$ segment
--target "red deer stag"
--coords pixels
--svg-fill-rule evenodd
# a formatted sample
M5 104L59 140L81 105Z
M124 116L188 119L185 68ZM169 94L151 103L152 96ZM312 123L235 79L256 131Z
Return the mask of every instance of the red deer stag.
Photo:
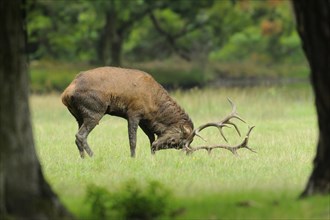
M233 108L232 113L219 122L215 123L208 123L195 129L190 118L180 106L172 99L164 88L159 84L148 74L144 72L136 70L111 67L101 67L80 73L65 90L62 95L62 102L76 119L79 125L79 129L76 135L76 144L83 159L85 150L89 156L94 155L87 142L88 135L99 122L102 117L107 114L124 118L128 121L128 132L131 157L135 156L137 128L140 127L148 137L150 141L152 155L158 150L172 148L185 150L188 154L200 149L205 149L210 152L213 148L222 148L227 149L236 155L236 149L245 148L254 151L247 146L249 135L253 127L249 129L248 133L242 143L236 146L223 145L192 147L190 145L199 132L207 127L214 126L218 128L224 138L222 128L232 124L239 135L240 133L236 125L229 120L236 118L244 122L237 114L235 105L229 100ZM154 138L157 134L157 140Z

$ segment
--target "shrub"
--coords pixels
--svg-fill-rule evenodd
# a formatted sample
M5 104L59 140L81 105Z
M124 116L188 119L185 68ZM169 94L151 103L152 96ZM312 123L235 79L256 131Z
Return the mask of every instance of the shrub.
M154 181L149 182L145 188L141 187L136 181L132 180L125 184L117 192L109 192L104 188L93 185L88 188L86 197L88 202L90 202L92 211L97 219L143 219L147 220L156 219L163 217L170 218L172 213L174 213L174 209L170 207L171 192L158 182Z

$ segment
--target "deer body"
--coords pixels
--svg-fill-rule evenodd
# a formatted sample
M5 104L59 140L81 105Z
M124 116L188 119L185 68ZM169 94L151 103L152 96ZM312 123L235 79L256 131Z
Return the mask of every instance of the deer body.
M76 144L80 152L81 157L84 157L84 150L92 157L93 153L89 147L87 141L88 135L99 122L102 117L107 114L124 118L128 121L128 131L131 156L135 157L136 139L137 128L140 127L149 138L152 153L160 149L173 148L179 149L183 147L186 140L193 130L193 124L190 118L184 111L169 95L164 88L153 79L149 74L136 70L111 67L101 67L80 73L65 90L62 95L62 102L76 119L78 123L79 129L76 135ZM154 139L157 134L157 140Z

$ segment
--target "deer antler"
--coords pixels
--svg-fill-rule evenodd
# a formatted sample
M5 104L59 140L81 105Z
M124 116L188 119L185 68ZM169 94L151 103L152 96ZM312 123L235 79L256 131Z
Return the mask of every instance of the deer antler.
M188 154L190 154L198 150L204 149L208 151L209 154L213 149L217 148L221 148L226 149L230 151L235 155L238 155L237 150L241 148L245 148L255 153L257 152L247 146L250 133L254 127L255 126L249 127L249 128L247 133L243 141L239 144L235 146L226 145L226 144L222 145L222 144L218 145L206 146L191 147L190 145L193 141L195 136L201 137L204 140L199 134L199 132L208 127L216 127L218 128L221 135L224 139L227 143L228 142L222 130L223 127L229 127L229 125L232 125L235 129L239 136L241 136L241 134L236 124L230 121L232 119L237 119L245 123L246 123L237 113L236 106L228 97L228 100L232 107L232 110L230 114L223 119L218 122L212 122L204 124L193 130L189 137L187 138L187 142L185 143L184 150Z

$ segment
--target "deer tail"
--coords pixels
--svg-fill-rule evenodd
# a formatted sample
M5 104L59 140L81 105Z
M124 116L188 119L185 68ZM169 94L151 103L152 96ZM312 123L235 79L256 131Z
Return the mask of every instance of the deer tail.
M71 98L73 94L74 90L74 85L72 84L70 84L64 91L61 96L62 102L65 106L69 107L70 106Z

